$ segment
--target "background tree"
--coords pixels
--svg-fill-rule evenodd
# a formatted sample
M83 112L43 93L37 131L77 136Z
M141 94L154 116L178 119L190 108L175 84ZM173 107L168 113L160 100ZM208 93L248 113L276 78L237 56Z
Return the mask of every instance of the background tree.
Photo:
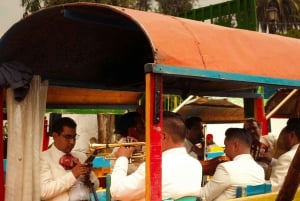
M159 4L159 11L165 14L174 15L177 13L185 11L191 10L193 5L194 0L157 0L157 1Z
M29 13L35 12L36 11L40 9L41 7L41 5L40 0L21 0L21 5L24 9L25 7L25 11L23 15L24 17Z
M43 7L51 6L56 5L67 3L84 2L89 2L106 4L123 7L136 9L141 10L149 10L150 2L152 0L21 0L21 4L25 9L25 14L23 15L27 15L27 13L31 13L37 11Z
M289 37L296 38L300 39L300 31L298 30L293 29L288 31L286 32L288 33L282 34L281 35Z
M299 29L300 17L300 0L256 0L257 10L257 17L258 21L261 26L263 32L266 32L268 26L273 25L275 26L275 32L278 31L282 33L288 30L295 29ZM274 20L270 19L270 12L275 12L277 16Z

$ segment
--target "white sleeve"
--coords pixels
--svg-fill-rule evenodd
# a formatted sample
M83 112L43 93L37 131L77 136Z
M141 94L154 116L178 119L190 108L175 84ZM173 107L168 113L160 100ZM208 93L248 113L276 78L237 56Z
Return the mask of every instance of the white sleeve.
M230 181L227 180L231 177L230 176L228 172L227 172L222 163L218 165L215 172L213 176L204 187L201 188L200 193L200 197L205 197L207 201L211 201L218 197L227 189L230 184Z
M127 176L128 164L128 159L125 157L119 157L116 161L113 170L111 174L111 182L110 191L113 199L116 200L123 200L121 201L143 198L145 193L145 163L142 163L135 172Z
M270 177L270 181L272 186L272 192L279 191L284 181L286 176L292 159L291 158L289 155L284 154L282 155L281 155L272 167L272 172Z

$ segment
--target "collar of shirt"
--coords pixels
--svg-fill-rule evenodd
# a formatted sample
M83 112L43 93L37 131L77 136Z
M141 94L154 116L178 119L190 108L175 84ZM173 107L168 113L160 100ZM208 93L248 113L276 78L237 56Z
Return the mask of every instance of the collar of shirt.
M176 147L178 148L174 148L166 150L162 152L162 155L177 154L187 153L186 150L186 148L184 147Z
M239 154L241 155L237 155L237 156L232 159L234 160L247 159L253 159L251 155L252 154Z

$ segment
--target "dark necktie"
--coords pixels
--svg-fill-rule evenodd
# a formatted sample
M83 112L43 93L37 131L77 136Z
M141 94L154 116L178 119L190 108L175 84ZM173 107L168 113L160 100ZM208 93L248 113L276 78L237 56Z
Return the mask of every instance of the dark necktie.
M59 164L63 166L65 170L70 170L77 164L74 161L75 157L74 157L70 154L68 153L64 155L60 158L59 163Z

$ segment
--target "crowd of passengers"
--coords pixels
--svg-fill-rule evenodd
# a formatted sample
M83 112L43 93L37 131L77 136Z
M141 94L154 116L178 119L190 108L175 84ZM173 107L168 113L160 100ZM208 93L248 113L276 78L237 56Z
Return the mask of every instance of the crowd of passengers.
M162 178L161 183L162 191L162 200L175 200L189 196L195 197L199 200L212 201L220 201L236 198L236 190L238 186L256 185L270 183L273 191L280 191L291 162L299 145L300 139L300 118L290 118L287 122L276 141L267 136L262 136L262 125L253 119L245 120L243 128L229 128L225 131L224 152L228 160L218 164L215 169L213 174L204 182L203 168L200 161L205 158L205 149L214 144L212 135L205 136L203 132L203 122L201 118L195 116L184 120L179 114L165 111L163 115L163 121L161 135L162 158L161 167ZM41 200L48 201L68 201L91 200L91 189L99 188L99 181L93 171L91 163L86 163L86 154L74 150L77 136L75 121L68 117L62 117L53 124L52 132L53 142L52 146L41 154L40 167ZM131 201L146 200L146 171L145 162L131 162L130 158L135 152L145 150L145 146L121 146L114 149L112 153L117 159L112 164L110 190L112 200ZM122 116L116 129L122 136L119 142L145 141L144 115L138 112L128 112ZM209 139L212 143L207 143Z

